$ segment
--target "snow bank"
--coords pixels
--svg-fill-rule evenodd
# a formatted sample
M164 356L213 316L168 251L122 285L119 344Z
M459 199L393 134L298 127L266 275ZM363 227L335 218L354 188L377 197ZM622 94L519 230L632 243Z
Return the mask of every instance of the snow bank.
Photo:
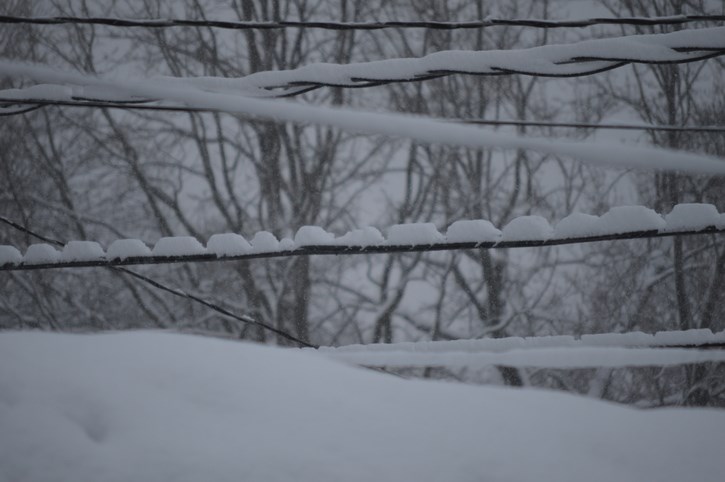
M337 364L315 353L179 335L140 332L108 335L69 335L30 333L1 333L0 342L0 481L82 481L284 481L317 482L484 481L630 482L638 481L679 482L686 480L721 482L723 470L722 449L725 444L725 412L716 410L674 409L643 411L566 394L530 389L513 389L406 380Z

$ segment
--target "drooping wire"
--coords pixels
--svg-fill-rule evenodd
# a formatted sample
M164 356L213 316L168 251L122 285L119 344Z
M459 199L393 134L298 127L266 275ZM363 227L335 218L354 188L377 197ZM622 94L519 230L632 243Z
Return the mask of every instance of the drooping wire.
M565 122L509 120L477 119L451 118L453 119L440 119L462 124L500 126L517 126L555 128L595 129L624 130L659 131L714 133L725 133L725 126L713 125L688 125L684 126L644 124ZM172 112L194 112L199 113L226 112L221 109L202 108L153 104L152 102L140 103L71 100L65 101L26 98L12 101L21 104L33 106L26 109L4 113L2 105L2 99L0 99L0 115L16 115L26 113L47 106L98 108L110 108L115 109Z
M395 28L399 29L420 28L439 30L478 29L499 26L531 27L536 28L581 28L599 25L624 25L639 26L680 25L696 22L712 22L725 21L725 15L685 15L658 17L602 17L566 20L485 18L481 20L460 22L452 21L384 21L362 22L312 21L237 21L174 19L137 19L106 17L85 17L71 16L31 17L0 15L0 23L11 24L56 25L72 24L89 25L101 25L124 28L133 27L151 28L194 27L216 28L237 30L260 29L312 28L332 30L374 30Z
M247 314L241 315L237 315L222 307L213 303L179 289L171 288L153 279L121 266L107 266L107 268L126 274L149 285L178 297L182 297L203 305L223 315L244 323L258 326L272 332L281 337L305 347L316 348L319 347L262 321L260 321ZM47 243L53 244L61 247L65 245L62 241L41 235L24 226L2 216L0 216L0 221L20 231Z

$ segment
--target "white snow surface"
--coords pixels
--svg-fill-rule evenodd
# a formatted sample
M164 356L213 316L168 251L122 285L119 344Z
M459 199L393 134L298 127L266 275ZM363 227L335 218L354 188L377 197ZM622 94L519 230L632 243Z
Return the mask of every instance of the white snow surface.
M25 78L44 83L66 84L103 90L114 96L122 94L166 101L191 107L291 122L331 126L350 132L408 138L428 143L454 145L473 148L531 149L538 152L571 157L581 161L610 167L685 171L695 173L725 175L725 165L720 158L696 153L594 141L578 141L517 136L441 120L391 113L365 112L348 108L315 106L279 99L262 99L238 95L245 90L240 86L234 93L205 91L192 83L145 79L123 79L94 77L73 72L66 72L36 64L0 59L0 75ZM490 51L478 52L439 52L426 67L453 63L467 71L471 71L471 54L486 54ZM705 45L725 44L725 40L713 38L725 31L725 27L665 34L680 42L694 34ZM379 67L394 69L398 74L408 68L415 59L393 59L380 62ZM534 48L516 54L528 64L538 64ZM673 51L668 47L657 47L653 50L666 52L677 58L691 58L690 53ZM555 49L565 47L570 54L586 55L586 50L574 46L546 46ZM492 52L497 59L505 62L509 53L505 52ZM557 69L571 70L575 64L558 64ZM620 47L622 54L632 57L632 52ZM278 79L282 72L278 71L271 74ZM352 63L350 73L358 68ZM388 76L386 69L380 75ZM599 62L605 66L612 62Z
M674 206L671 212L665 216L666 225L666 230L670 231L685 230L694 229L692 230L700 229L704 226L717 226L720 215L715 206L711 204L689 203L682 203Z
M325 231L321 226L303 226L299 228L294 237L294 246L299 247L318 245L331 245L335 244L335 234Z
M39 264L54 263L59 261L60 253L51 245L45 243L31 244L27 250L23 259L24 264Z
M508 241L542 240L547 240L551 238L554 232L547 220L540 216L535 215L521 216L513 219L502 229L502 241Z
M275 236L271 233L267 231L258 231L254 236L251 242L252 248L252 252L256 253L269 252L274 252L279 250L279 242Z
M0 266L8 264L16 265L21 263L23 259L21 252L17 248L13 246L5 245L0 245Z
M151 256L151 251L147 245L138 239L120 239L111 243L107 251L107 259L120 259L122 260L131 257L144 257Z
M656 231L662 233L697 231L712 227L725 231L725 214L718 213L714 206L707 204L678 204L664 217L645 206L623 206L613 207L601 217L575 212L565 217L552 229L548 221L539 216L523 216L512 219L503 229L503 233L486 220L462 220L454 222L449 226L445 236L431 223L400 224L389 227L387 240L375 227L356 228L337 238L319 226L302 226L293 239L285 238L280 241L270 232L262 231L255 234L250 244L240 235L231 233L215 234L209 238L206 249L193 237L170 237L159 240L153 250L153 256L179 256L211 253L221 257L292 251L312 245L363 247L384 245L405 246L457 243L490 243L527 241L540 242L552 239L582 238L645 231ZM72 241L63 248L64 255L60 259L52 246L46 245L29 249L22 261L28 264L98 260L103 259L103 250L97 243ZM152 254L144 243L137 239L115 240L109 247L106 259L148 256ZM10 270L18 263L17 248L0 246L0 265Z
M77 261L81 262L88 261L99 261L105 259L105 252L98 242L90 241L69 241L64 247L61 253L60 261L65 262L72 262Z
M206 254L206 249L197 239L191 236L176 236L174 237L164 237L158 240L152 251L152 256L178 256L191 255Z
M606 233L611 234L652 230L664 230L667 226L666 221L657 213L652 209L642 206L620 206L612 208L599 219L600 223Z
M515 349L583 347L601 347L606 346L617 347L688 346L721 343L725 343L725 331L714 333L708 329L692 329L681 331L665 331L652 334L641 332L586 334L579 338L569 335L468 339L445 341L429 341L371 344L364 345L356 344L337 347L322 347L318 350L325 353L396 352L436 353L441 352L466 352L470 353L487 352L500 352Z
M252 249L251 244L241 235L234 233L223 233L221 234L214 234L208 239L206 247L208 252L214 254L218 257L243 255L249 253Z
M599 217L578 212L574 212L561 220L554 226L554 237L558 239L575 238L580 237L595 236L602 233L604 230Z
M363 247L380 245L384 243L385 239L380 231L374 227L369 226L352 230L337 239L337 244L345 246L361 246Z
M494 226L490 221L484 220L459 220L451 224L446 231L446 241L450 243L467 242L483 242L487 241L494 242L499 241L502 235L501 231Z
M516 367L556 368L561 369L582 368L657 367L708 362L725 362L725 350L702 350L682 348L639 348L576 346L568 347L514 349L497 352L467 352L449 351L420 352L414 351L345 352L329 353L333 359L363 366L378 367L415 367L480 368L494 365Z
M446 239L437 229L433 223L410 223L408 224L397 224L389 227L386 244L393 245L419 245L428 244L445 243Z
M489 482L518 481L596 482L683 481L721 482L725 466L721 453L725 444L725 410L673 408L645 411L552 391L473 386L429 381L410 381L333 362L320 354L183 335L143 332L100 335L74 335L0 332L0 481L58 482L63 481L271 481L328 482L348 481Z

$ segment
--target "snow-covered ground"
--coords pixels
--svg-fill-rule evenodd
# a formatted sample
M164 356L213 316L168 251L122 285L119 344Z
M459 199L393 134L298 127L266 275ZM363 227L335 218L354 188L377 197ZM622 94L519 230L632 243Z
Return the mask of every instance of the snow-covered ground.
M644 411L560 393L406 380L337 363L317 353L173 334L139 332L99 335L69 335L34 333L0 333L0 481L388 481L721 481L725 470L725 411L707 409L664 409Z

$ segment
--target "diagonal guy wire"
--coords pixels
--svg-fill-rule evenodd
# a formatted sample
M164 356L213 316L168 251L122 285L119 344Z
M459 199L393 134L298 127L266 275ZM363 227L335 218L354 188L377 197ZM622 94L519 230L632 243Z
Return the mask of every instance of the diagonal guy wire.
M115 266L106 266L110 269L127 274L156 288L179 297L186 298L203 305L219 313L245 323L259 326L301 346L313 348L317 348L317 346L298 338L293 335L286 332L264 322L258 320L246 314L239 316L213 303L207 301L197 296L190 294L178 289L174 289L150 278L123 267ZM45 242L60 246L64 246L64 242L41 235L20 224L14 222L0 215L0 221L18 230Z

